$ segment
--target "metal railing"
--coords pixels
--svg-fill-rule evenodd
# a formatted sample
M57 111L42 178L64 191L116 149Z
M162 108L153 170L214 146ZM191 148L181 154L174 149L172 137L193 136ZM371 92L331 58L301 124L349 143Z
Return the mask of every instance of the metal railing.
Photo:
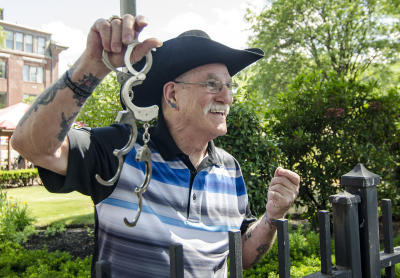
M389 278L395 277L395 264L400 263L400 247L393 247L392 209L391 200L383 199L381 203L384 251L380 251L378 215L377 186L380 182L379 176L367 170L362 164L358 164L352 171L341 177L341 184L346 190L338 194L330 196L330 200L333 209L332 213L334 237L336 266L332 266L331 255L330 213L326 211L319 211L320 254L321 262L321 271L306 276L307 278L326 277L365 277L372 278L381 277L381 270L385 268L385 276ZM289 246L285 248L278 248L278 255L286 259L279 259L279 277L290 277L289 270L290 266L289 257L290 253ZM287 238L287 230L283 233L278 229L278 240L285 240L285 244L289 245ZM287 224L288 220L281 220ZM285 266L280 266L283 261Z
M341 184L346 190L329 198L332 205L332 213L325 211L319 211L320 258L321 262L321 271L305 276L309 278L332 277L347 277L358 278L363 277L372 278L381 277L381 269L385 269L386 277L395 278L395 264L400 263L400 247L393 247L392 207L391 200L383 199L381 203L384 251L380 251L378 215L377 186L380 182L379 176L367 170L362 164L358 164L353 170L341 177ZM290 254L288 220L280 219L275 222L277 229L278 258L279 262L279 278L290 278ZM229 231L229 270L231 278L243 278L242 265L241 235L240 231ZM170 250L170 274L172 278L184 278L183 249L182 245L171 245ZM109 263L102 261L96 263L96 278L111 278L111 269ZM332 266L331 255L331 214L333 221L336 266Z

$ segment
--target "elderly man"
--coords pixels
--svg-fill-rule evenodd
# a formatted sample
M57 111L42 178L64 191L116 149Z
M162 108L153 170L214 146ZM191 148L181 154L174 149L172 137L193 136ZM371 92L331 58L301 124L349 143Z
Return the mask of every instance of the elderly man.
M41 177L47 189L52 192L69 192L75 190L91 196L95 204L96 236L96 248L93 260L105 260L110 261L113 277L169 277L169 260L168 249L171 244L179 243L183 244L185 277L226 277L226 261L228 250L228 231L232 229L242 229L243 266L247 268L255 264L273 243L277 231L271 220L283 217L297 196L299 188L299 175L279 167L269 186L266 212L258 221L250 214L246 190L238 162L229 154L213 145L213 139L227 132L226 120L233 98L235 86L230 77L264 56L260 49L236 50L211 40L204 32L198 31L187 32L162 44L158 39L146 39L133 51L132 62L137 63L151 49L158 48L153 55L154 63L144 83L134 88L136 105L143 106L158 104L161 109L156 127L151 130L151 140L149 144L152 152L153 175L147 191L143 196L143 209L141 217L134 228L126 227L122 218L134 215L138 207L138 200L133 191L144 181L144 166L134 158L142 142L138 141L130 153L125 156L120 178L112 187L102 186L95 178L96 173L107 179L113 176L118 166L118 162L111 152L126 145L130 133L129 126L121 124L95 129L69 129L86 99L109 71L101 60L103 48L109 53L110 62L114 65L122 66L125 46L133 42L146 24L144 18L126 15L122 18L98 19L89 32L86 49L80 58L64 76L40 95L21 121L12 138L12 147L38 167Z

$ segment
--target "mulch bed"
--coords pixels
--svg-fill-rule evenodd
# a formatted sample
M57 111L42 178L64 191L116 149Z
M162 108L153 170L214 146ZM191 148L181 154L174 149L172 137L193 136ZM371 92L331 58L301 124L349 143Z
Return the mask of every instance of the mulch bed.
M57 250L61 251L65 251L69 253L74 257L84 258L88 256L93 254L95 244L94 235L94 227L88 227L67 227L65 232L59 233L53 236L45 235L45 231L41 231L36 235L32 236L24 245L25 248L33 250L36 249L42 249L46 247L49 252L52 252Z

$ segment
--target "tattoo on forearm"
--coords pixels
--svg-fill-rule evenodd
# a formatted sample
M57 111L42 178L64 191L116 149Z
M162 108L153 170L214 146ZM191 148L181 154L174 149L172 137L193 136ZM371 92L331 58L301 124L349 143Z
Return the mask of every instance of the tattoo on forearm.
M249 240L252 236L252 234L255 229L256 225L251 225L248 229L244 235L244 241L245 241Z
M66 117L64 113L65 112L62 112L61 117L62 119L60 124L61 130L57 137L60 142L62 142L68 132L73 121L78 114L78 112L73 113L71 117L67 118Z
M19 122L19 126L22 126L27 119L31 114L33 112L38 110L40 104L44 106L47 105L53 101L58 91L62 89L66 88L66 86L63 81L60 78L56 83L44 91L31 106L30 108Z
M248 233L247 231L244 237L244 241L246 241L252 237L252 233L250 230Z
M258 253L253 263L251 264L254 265L261 259L261 258L269 249L270 248L270 244L268 243L260 245L257 249L256 249Z
M75 98L76 104L78 107L82 107L85 102L87 98L74 94L73 97L74 100Z

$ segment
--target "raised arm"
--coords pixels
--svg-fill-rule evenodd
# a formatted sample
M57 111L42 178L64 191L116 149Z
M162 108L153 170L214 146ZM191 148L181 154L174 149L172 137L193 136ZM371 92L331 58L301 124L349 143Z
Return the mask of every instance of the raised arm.
M273 219L283 218L298 195L299 189L300 177L294 172L281 168L277 168L274 177L271 181L268 192L268 199L266 207L266 213L252 225L249 228L242 236L242 241L243 267L247 269L256 264L259 260L271 247L274 242L276 235L276 227L272 224Z
M107 20L103 19L97 20L91 28L88 35L86 48L84 52L67 73L40 95L20 121L11 139L12 147L24 157L37 165L63 175L66 174L68 158L69 143L66 135L84 103L103 78L109 73L109 69L104 65L101 59L103 48L109 53L109 58L111 63L116 66L122 66L126 45L132 43L147 24L142 16L134 17L130 15L125 15L120 19ZM139 61L148 51L161 45L157 39L148 39L137 46L132 54L132 62Z

